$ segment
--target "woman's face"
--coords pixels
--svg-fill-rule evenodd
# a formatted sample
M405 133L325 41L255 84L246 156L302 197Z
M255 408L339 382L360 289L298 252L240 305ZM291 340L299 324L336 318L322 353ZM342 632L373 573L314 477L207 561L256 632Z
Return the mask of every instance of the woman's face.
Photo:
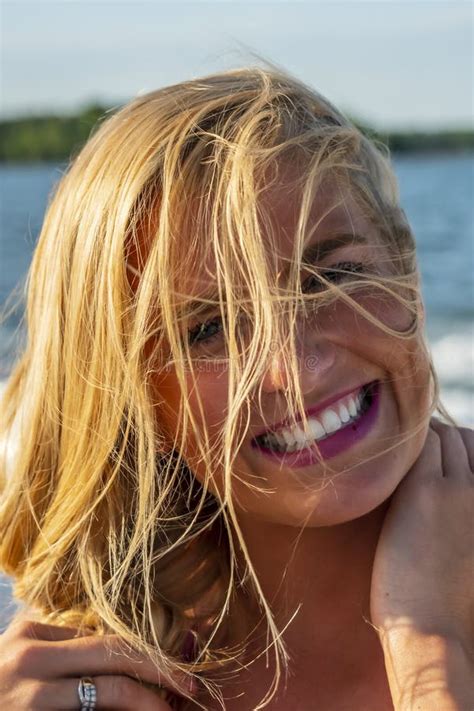
M370 512L389 497L419 455L426 436L430 396L429 366L420 336L404 340L388 335L340 299L299 320L296 346L303 402L311 422L310 436L317 437L323 461L306 448L298 453L277 453L256 446L255 437L268 430L275 434L266 444L291 442L296 432L281 425L287 414L285 392L288 377L282 353L273 352L261 382L261 410L253 398L249 425L235 459L232 483L235 507L248 517L293 526L321 526L346 522ZM365 217L349 193L345 194L343 204L333 208L335 194L329 188L319 193L312 209L311 223L318 226L307 244L320 246L317 266L324 270L339 264L369 265L388 275L390 267L389 253L376 229ZM201 431L206 429L212 444L222 427L227 410L228 368L208 361L194 369L196 387L188 374L189 403ZM283 183L266 191L262 200L271 217L275 240L283 274L293 251L299 205L296 194ZM177 428L180 394L176 372L171 365L155 376L153 383L157 404L157 415L172 442ZM384 297L373 288L355 295L357 301L388 326L401 331L408 329L413 317L398 301ZM186 282L187 292L196 297L209 292L212 264L202 264ZM189 431L183 456L199 481L205 481L205 472L193 434ZM223 344L214 325L207 329L209 341L202 339L193 345L192 351L198 359L204 353L222 355ZM383 451L414 430L421 420L424 426L417 433L387 452ZM221 476L218 472L213 486L222 487ZM363 387L372 384L372 394L367 396ZM198 397L202 403L204 418L200 416ZM254 485L264 489L265 493L255 490ZM302 283L309 277L302 272Z

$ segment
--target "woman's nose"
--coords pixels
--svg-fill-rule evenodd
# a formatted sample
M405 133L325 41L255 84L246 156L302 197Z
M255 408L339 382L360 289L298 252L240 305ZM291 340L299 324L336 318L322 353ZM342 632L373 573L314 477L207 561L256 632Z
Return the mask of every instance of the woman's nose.
M325 338L318 337L306 344L306 347L297 348L297 357L298 373L302 393L309 392L315 388L326 378L336 359L336 349L333 343ZM263 378L262 388L265 392L269 392L287 389L291 372L288 365L289 356L280 351L271 354L269 364Z

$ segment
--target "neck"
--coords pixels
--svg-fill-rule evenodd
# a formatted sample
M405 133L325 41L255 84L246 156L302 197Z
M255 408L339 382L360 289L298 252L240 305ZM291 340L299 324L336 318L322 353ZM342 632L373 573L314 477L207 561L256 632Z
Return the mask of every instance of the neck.
M329 670L335 662L339 669L345 666L357 675L357 668L367 668L368 657L382 659L377 635L370 623L370 590L372 567L377 543L389 500L367 515L346 523L326 527L299 529L259 520L241 515L239 520L251 560L280 630L287 624L298 607L299 611L282 635L291 656L301 670L301 665L327 662Z

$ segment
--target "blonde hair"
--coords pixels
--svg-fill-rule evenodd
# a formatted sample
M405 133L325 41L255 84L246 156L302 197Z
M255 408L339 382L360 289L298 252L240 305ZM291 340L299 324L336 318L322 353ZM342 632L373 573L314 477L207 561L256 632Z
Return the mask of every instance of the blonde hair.
M245 655L245 640L231 624L230 610L237 585L245 585L260 607L275 657L275 680L258 708L264 707L275 694L282 666L288 663L286 649L245 548L232 501L232 466L238 447L237 434L249 413L249 405L275 348L288 355L290 382L286 395L290 414L303 411L293 339L298 310L318 310L335 298L345 300L392 337L409 339L418 332L420 300L413 236L401 209L388 153L365 137L320 94L276 69L251 68L232 71L162 89L137 98L102 123L63 176L49 205L28 277L27 344L10 377L4 400L4 433L23 416L19 448L9 476L4 462L0 521L0 565L16 579L15 595L40 611L46 621L89 628L100 634L113 632L151 656L162 667L200 673L210 692L218 698L223 677ZM394 266L391 275L354 276L342 284L332 284L313 266L314 275L325 288L303 295L298 279L302 248L308 236L309 210L319 188L330 177L347 189L381 232ZM219 297L215 305L223 318L229 381L227 417L216 445L199 429L188 403L187 375L200 364L182 333L200 308L190 313L180 286L198 258L203 264L207 254L215 259ZM271 260L261 237L272 229L258 205L263 190L279 181L283 166L294 167L295 183L302 191L295 256L284 292L275 289ZM173 364L183 392L173 451L167 451L150 384L154 373ZM394 299L413 315L412 327L405 334L392 330L356 301L357 291L371 287L383 298ZM181 455L191 427L207 472L205 483L198 483ZM199 654L196 661L184 664L179 655L188 629L206 621L208 633L198 636ZM240 547L248 564L244 580L236 576L236 546ZM440 406L436 376L432 371L433 408ZM209 486L219 472L224 486L217 492ZM141 239L144 230L152 237L145 256ZM188 226L184 256L178 240ZM252 327L241 329L242 319Z

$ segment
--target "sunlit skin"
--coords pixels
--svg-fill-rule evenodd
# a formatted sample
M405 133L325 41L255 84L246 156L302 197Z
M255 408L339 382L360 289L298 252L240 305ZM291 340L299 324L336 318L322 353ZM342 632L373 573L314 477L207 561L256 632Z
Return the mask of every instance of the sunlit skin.
M340 302L299 323L297 351L300 362L300 381L305 407L312 407L330 397L377 379L381 382L381 404L377 423L363 440L329 460L333 472L342 473L328 487L321 486L328 478L321 463L296 470L279 466L257 452L249 443L256 434L285 417L285 388L288 376L281 355L274 352L262 382L264 419L255 402L248 432L234 462L240 480L234 482L234 499L249 554L280 626L285 624L300 603L301 610L284 634L297 674L290 678L282 708L293 699L311 700L312 708L336 709L357 690L369 708L392 709L379 640L370 624L369 599L371 572L376 544L391 496L421 452L428 428L430 395L428 362L419 336L404 341L386 334ZM340 233L366 236L368 245L348 244L325 258L319 266L327 268L342 261L375 262L386 274L388 252L374 226L369 223L349 194L344 194L344 204L326 212L334 203L334 193L326 189L313 204L312 219L318 226L310 241L315 243ZM196 389L189 374L190 404L201 427L206 428L213 441L225 415L228 385L226 367L195 369ZM293 250L298 204L296 193L290 196L284 181L263 194L264 207L272 216L278 253L289 260ZM172 442L181 395L175 371L170 367L153 379L158 415ZM373 291L357 298L390 327L403 331L409 327L412 316L400 304L373 299ZM264 657L240 677L235 692L245 691L249 703L258 701L267 689L274 670L266 670ZM212 264L202 264L202 271L186 281L187 291L196 296L208 289ZM205 473L196 458L196 445L190 432L183 454L198 480L204 481ZM417 433L398 447L368 462L363 462L421 424ZM262 494L245 487L245 479L261 485L274 493ZM199 416L197 396L204 406L205 422ZM239 701L228 702L227 709L240 708Z

